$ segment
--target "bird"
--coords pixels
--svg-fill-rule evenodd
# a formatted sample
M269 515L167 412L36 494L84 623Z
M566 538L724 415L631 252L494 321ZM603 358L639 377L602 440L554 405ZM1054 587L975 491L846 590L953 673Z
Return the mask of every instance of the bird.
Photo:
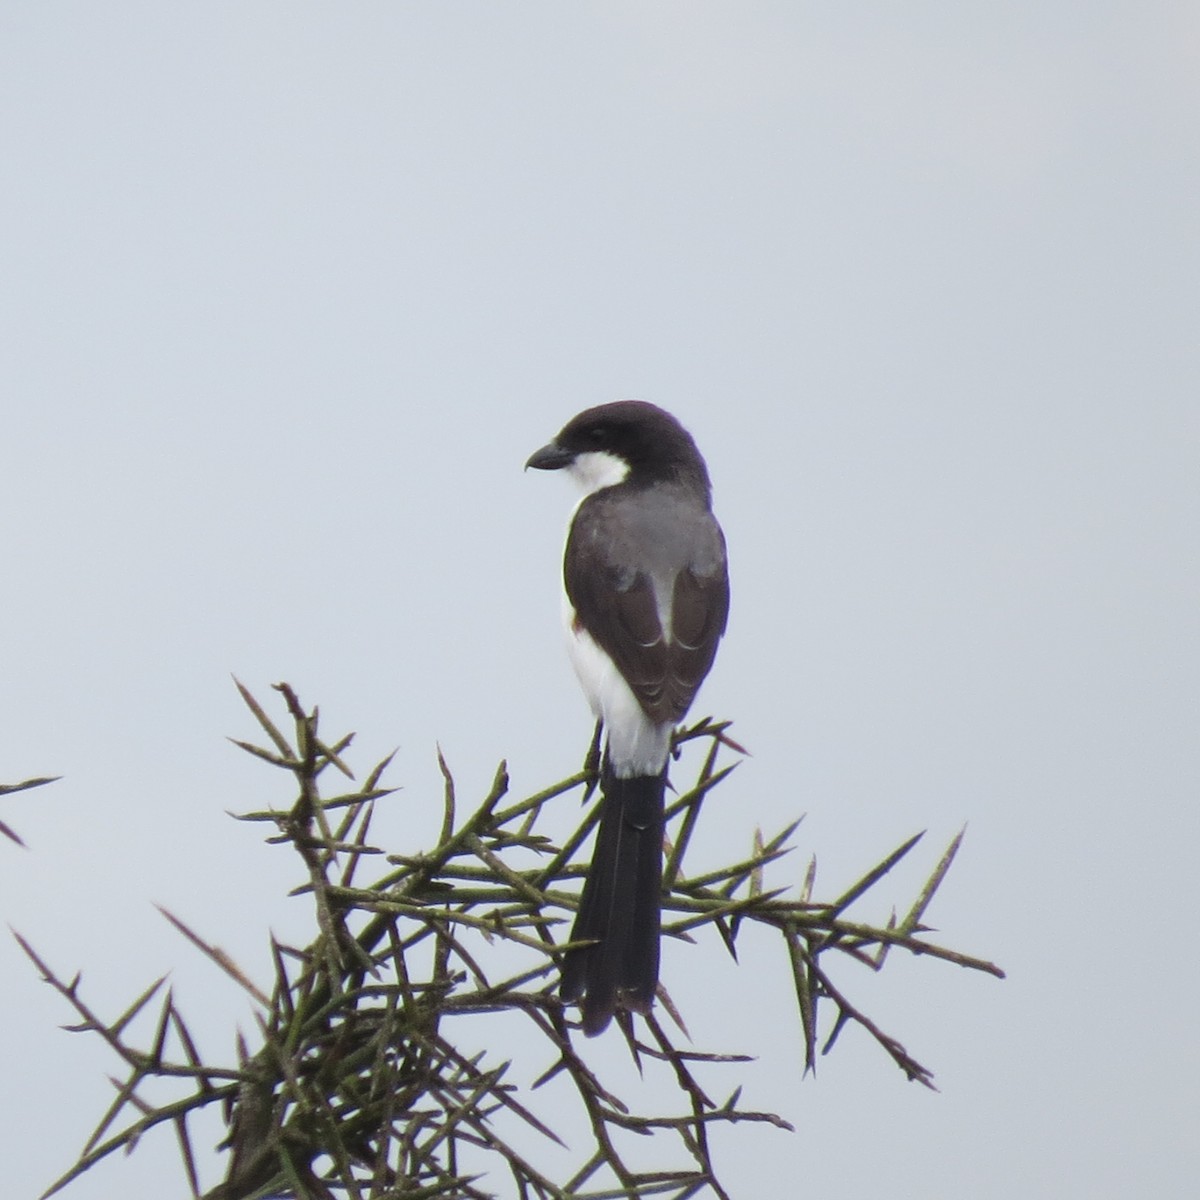
M665 793L672 737L712 665L729 616L729 582L724 534L712 511L710 478L705 461L684 425L668 412L643 400L620 400L584 410L527 460L526 468L565 471L584 490L570 520L563 561L564 615L569 656L586 697L603 730L598 831L570 939L575 945L564 954L559 993L564 1003L579 1002L583 1031L590 1037L603 1031L618 1010L649 1014L658 984Z

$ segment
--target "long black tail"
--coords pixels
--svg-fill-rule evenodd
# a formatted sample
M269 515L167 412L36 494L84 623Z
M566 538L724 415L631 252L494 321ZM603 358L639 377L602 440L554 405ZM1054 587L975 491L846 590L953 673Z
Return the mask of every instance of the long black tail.
M604 1030L618 1007L645 1013L650 1010L658 980L665 775L619 779L605 769L602 781L602 806L596 843L570 940L596 940L594 944L568 952L563 962L561 992L564 1001L580 1001L585 1034L592 1036Z

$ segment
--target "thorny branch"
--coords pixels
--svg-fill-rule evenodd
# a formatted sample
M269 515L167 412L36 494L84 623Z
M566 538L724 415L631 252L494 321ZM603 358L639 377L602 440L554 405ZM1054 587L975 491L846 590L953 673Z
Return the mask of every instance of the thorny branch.
M56 781L59 777L45 777L33 778L14 784L0 784L0 796L37 788ZM24 848L26 842L9 826L0 820L0 834Z
M658 1019L618 1016L619 1026L639 1070L665 1070L677 1089L678 1112L639 1116L604 1084L582 1056L579 1026L556 998L556 958L564 945L583 867L575 858L594 817L559 845L534 830L545 805L566 792L594 787L594 754L580 773L535 795L510 803L503 763L483 803L463 818L450 769L438 755L444 785L441 831L432 850L388 855L368 840L376 804L394 791L380 783L391 756L374 767L361 787L324 798L319 787L329 768L353 781L344 757L353 735L328 743L320 735L318 710L306 711L289 685L276 685L292 727L286 736L247 689L238 689L270 745L235 744L294 777L297 793L291 809L254 811L239 818L275 827L269 841L290 845L300 857L304 879L297 892L312 895L317 934L306 948L271 943L272 984L261 991L248 973L173 915L163 914L249 996L257 1014L259 1048L251 1051L240 1034L233 1065L205 1064L171 992L158 979L115 1019L105 1021L83 1000L79 976L64 982L22 937L23 950L78 1016L72 1029L101 1035L126 1067L115 1096L74 1165L44 1193L50 1197L115 1150L130 1150L152 1127L173 1126L192 1196L202 1196L188 1118L218 1104L227 1130L226 1178L202 1200L448 1198L485 1200L507 1176L521 1200L588 1200L632 1196L729 1198L715 1171L708 1126L757 1121L791 1129L778 1115L740 1108L740 1086L718 1104L699 1081L746 1057L683 1049ZM827 1053L845 1026L857 1023L910 1079L932 1086L931 1073L848 998L825 964L832 955L879 971L893 948L1001 976L994 964L932 944L920 922L962 840L955 838L903 919L878 927L846 919L846 910L874 888L921 840L912 838L830 902L814 901L815 863L810 865L798 898L764 887L766 869L784 855L798 821L767 840L756 832L749 854L726 868L688 876L685 855L706 797L737 764L717 765L721 748L741 752L723 724L705 720L677 733L677 744L708 742L693 784L669 806L663 935L684 936L701 925L713 925L733 953L740 929L750 921L778 930L791 966L808 1070L815 1065L821 1028ZM508 1012L528 1020L548 1064L530 1087L518 1085L514 1064L484 1049L476 1024L461 1017ZM590 1143L566 1172L535 1163L531 1145L561 1150L563 1086L590 1127ZM640 1169L629 1149L652 1132L664 1169ZM146 1099L143 1085L173 1080L179 1094L168 1103ZM355 880L371 860L384 868L370 885ZM157 1004L148 1047L133 1040ZM684 1029L670 997L660 988L660 1008Z

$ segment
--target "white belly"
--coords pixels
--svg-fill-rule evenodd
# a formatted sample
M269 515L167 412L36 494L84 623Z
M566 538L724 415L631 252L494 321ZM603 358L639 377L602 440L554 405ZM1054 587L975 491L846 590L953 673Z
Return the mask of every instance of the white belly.
M586 631L575 627L575 610L565 596L563 602L568 651L572 664L593 712L604 724L606 746L613 771L620 778L660 774L666 763L673 727L671 723L656 725L648 717L609 656L600 648Z

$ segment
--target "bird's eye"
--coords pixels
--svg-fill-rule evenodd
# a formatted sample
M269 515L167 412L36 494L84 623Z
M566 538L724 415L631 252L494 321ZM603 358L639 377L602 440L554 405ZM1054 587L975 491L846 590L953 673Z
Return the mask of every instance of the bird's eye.
M607 426L593 426L588 431L588 436L590 440L596 443L601 443L607 440L608 434Z

